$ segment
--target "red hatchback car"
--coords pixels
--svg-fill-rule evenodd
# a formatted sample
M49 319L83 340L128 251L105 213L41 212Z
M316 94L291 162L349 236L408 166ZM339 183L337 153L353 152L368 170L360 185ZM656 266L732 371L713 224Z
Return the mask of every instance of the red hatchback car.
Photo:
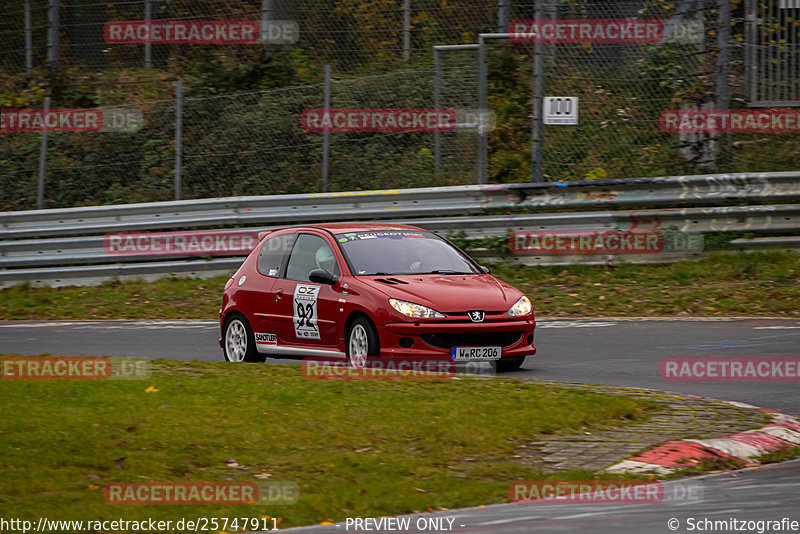
M535 323L531 301L516 288L497 279L450 242L421 228L403 225L339 223L305 226L260 232L260 242L225 286L220 314L221 330L220 344L227 362L262 361L267 357L343 357L351 366L363 367L369 359L419 361L437 359L455 362L496 361L497 371L514 371L536 350L533 344Z

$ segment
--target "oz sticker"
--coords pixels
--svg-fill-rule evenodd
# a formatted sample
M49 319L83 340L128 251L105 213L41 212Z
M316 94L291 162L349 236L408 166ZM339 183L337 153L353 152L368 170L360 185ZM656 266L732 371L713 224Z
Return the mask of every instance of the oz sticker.
M303 339L320 339L319 332L317 326L317 300L320 286L297 285L294 294L294 324L296 337Z

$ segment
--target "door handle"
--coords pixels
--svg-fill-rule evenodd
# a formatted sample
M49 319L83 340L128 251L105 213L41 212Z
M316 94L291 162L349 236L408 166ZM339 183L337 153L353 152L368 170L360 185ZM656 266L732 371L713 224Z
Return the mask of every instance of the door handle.
M276 302L280 299L282 298L284 293L282 288L281 288L277 290L275 296L276 294L275 300L276 298Z

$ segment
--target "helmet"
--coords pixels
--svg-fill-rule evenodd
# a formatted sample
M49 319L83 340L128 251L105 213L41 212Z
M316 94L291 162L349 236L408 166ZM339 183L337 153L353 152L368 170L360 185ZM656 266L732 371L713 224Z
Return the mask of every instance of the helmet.
M326 271L332 274L335 274L336 264L334 255L328 246L322 246L315 252L315 259L317 267Z

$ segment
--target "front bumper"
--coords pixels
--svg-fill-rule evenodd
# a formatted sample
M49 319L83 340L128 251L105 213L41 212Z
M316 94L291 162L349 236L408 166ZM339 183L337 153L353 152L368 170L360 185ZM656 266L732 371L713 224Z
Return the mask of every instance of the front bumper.
M534 341L535 319L513 320L489 321L481 323L467 322L402 322L390 323L378 328L381 348L380 352L381 358L434 359L450 359L450 346L502 346L502 358L534 355L536 351Z

